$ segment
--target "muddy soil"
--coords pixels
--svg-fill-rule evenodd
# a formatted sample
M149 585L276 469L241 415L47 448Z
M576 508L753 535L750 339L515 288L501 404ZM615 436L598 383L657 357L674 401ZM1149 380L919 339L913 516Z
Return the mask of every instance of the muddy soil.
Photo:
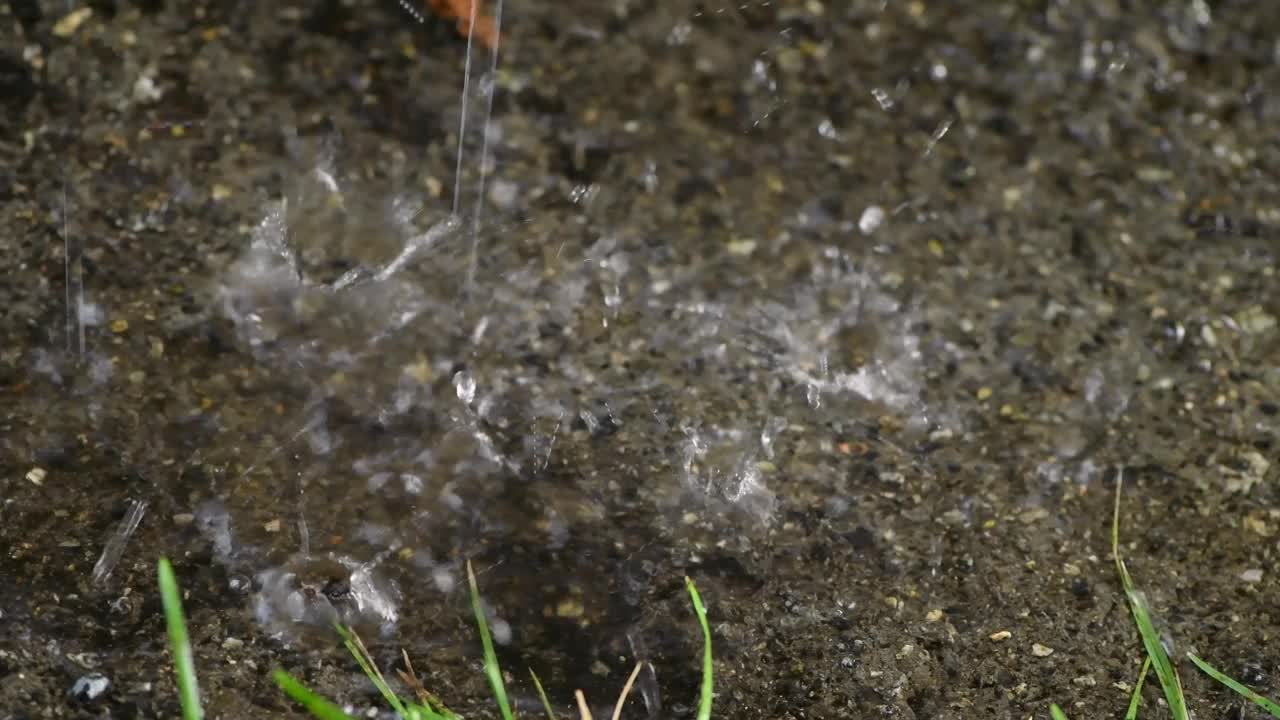
M1110 509L1118 474L1125 475L1124 533L1130 566L1176 651L1191 650L1273 696L1279 688L1276 451L1280 382L1276 257L1280 220L1278 13L1265 3L976 2L507 2L485 167L479 119L465 132L460 223L444 224L453 207L466 43L453 22L383 1L0 3L0 714L0 719L177 717L154 569L160 554L173 558L183 588L209 718L300 717L268 678L279 666L359 713L380 703L314 612L292 613L278 568L353 619L386 669L408 652L429 687L469 717L492 717L461 570L475 563L518 704L534 699L525 667L536 670L565 714L578 687L606 709L637 658L653 663L626 717L692 717L701 643L682 583L693 577L710 607L716 655L717 718L1044 718L1052 700L1079 717L1118 716L1142 656L1109 556ZM1261 717L1196 672L1183 676L1198 717ZM115 563L94 567L136 502L146 507ZM423 232L433 238L402 272L376 274ZM477 233L470 227L481 170L489 165ZM483 76L489 56L475 47L472 72Z

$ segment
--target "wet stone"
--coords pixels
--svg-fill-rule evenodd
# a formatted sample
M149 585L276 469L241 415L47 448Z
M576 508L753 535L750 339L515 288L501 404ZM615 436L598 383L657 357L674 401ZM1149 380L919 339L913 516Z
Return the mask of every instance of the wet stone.
M72 700L83 703L92 703L97 701L106 694L111 684L107 676L101 673L89 673L76 679L69 691L69 695Z

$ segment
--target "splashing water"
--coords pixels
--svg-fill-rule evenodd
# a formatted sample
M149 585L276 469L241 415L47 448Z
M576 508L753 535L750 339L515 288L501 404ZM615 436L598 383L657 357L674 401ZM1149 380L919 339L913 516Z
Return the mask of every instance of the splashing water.
M386 630L396 622L399 592L387 578L450 592L451 559L494 538L566 549L604 513L593 497L601 483L624 477L654 509L709 508L738 530L753 532L769 527L787 488L776 479L799 437L785 431L827 417L926 416L920 396L922 356L911 310L894 298L874 265L834 246L815 248L786 232L768 243L771 252L796 264L789 273L738 279L741 248L674 254L644 234L611 232L588 224L595 200L572 204L576 219L547 250L514 233L487 235L481 225L491 153L504 142L492 119L498 55L492 47L487 74L475 78L468 46L452 207L446 214L415 194L342 172L336 144L291 145L299 164L284 198L266 205L241 254L218 281L218 301L241 343L305 419L285 425L295 431L265 438L256 456L215 448L209 461L235 467L234 479L199 521L221 562L256 580L255 613L276 634L345 617ZM782 105L773 60L761 56L747 85L767 101L752 122L759 127ZM468 193L466 157L478 157L474 195ZM282 504L296 506L296 528L280 521ZM683 511L664 514L674 533ZM707 381L706 370L741 382ZM849 222L841 230L852 237L861 231ZM656 457L645 448L668 448Z

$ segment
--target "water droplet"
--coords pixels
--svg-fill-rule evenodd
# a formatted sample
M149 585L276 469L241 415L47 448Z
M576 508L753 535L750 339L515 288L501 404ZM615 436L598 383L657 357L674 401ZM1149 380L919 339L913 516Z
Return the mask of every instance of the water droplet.
M656 162L649 160L646 164L645 170L642 179L642 183L646 191L651 194L656 192L659 186L659 179Z
M811 384L807 386L806 395L807 402L815 410L821 408L821 389L815 384Z
M460 371L454 375L453 381L458 399L464 403L469 405L474 400L476 389L476 381L470 374L464 371Z
M894 103L888 92L880 88L872 88L871 93L880 106L882 110L889 111L894 107Z
M668 45L675 47L686 45L688 41L693 29L689 23L683 22L677 24L671 28L667 38Z

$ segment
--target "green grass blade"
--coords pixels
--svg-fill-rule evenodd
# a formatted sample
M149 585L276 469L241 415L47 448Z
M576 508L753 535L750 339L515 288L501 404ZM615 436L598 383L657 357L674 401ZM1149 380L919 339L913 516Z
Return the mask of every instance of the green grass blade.
M703 634L704 643L703 670L700 699L697 720L709 720L711 716L713 693L713 655L711 634L707 618L706 609L692 579L686 577L686 585Z
M1187 657L1198 667L1211 677L1240 695L1263 708L1275 718L1280 718L1280 705L1268 699L1226 675L1192 653L1187 653Z
M174 662L180 702L184 720L201 720L202 712L192 650L186 627L181 600L181 595L170 561L163 557L159 560L158 569L159 585L166 621L167 630Z
M559 720L549 701L544 689L536 673L530 667L530 674L533 680L537 692L544 709L547 715L548 720Z
M1141 694L1145 680L1151 667L1151 659L1149 654L1144 660L1132 694L1129 706L1125 716L1125 720L1136 720L1141 698Z
M276 670L273 674L273 678L282 691L305 708L313 716L319 720L355 720L337 706L325 699L314 693L286 672L282 670Z
M379 691L390 706L402 718L408 718L409 714L403 703L391 689L367 652L363 644L356 635L347 628L339 624L335 624L336 629L343 639L346 647L356 660L362 670Z
M409 714L408 720L460 720L460 717L447 710L439 711L427 705L412 703L406 705Z
M1053 720L1068 720L1067 716L1063 710L1056 704L1051 704L1050 709L1050 713Z
M502 716L504 720L513 720L514 716L507 697L501 670L499 666L483 608L481 604L477 581L471 565L468 561L467 568L471 603L476 620L484 652L484 670L490 684Z
M1116 499L1113 513L1112 542L1113 555L1121 581L1144 646L1161 685L1174 720L1189 720L1185 696L1178 673L1161 641L1144 598L1137 589L1126 567L1119 550L1119 525L1121 496L1123 483L1123 471L1117 479Z

